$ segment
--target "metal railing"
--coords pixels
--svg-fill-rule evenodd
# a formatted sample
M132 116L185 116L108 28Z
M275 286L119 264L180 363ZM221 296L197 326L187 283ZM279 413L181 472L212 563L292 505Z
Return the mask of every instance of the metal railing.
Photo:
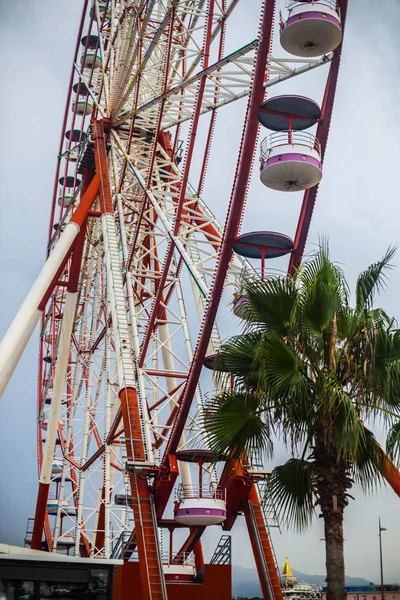
M180 501L187 499L210 499L221 500L225 501L226 497L226 489L220 486L211 483L207 487L206 483L200 486L198 485L180 484L179 485L175 492L175 498Z
M304 131L281 131L279 132L275 132L265 137L262 141L260 147L260 158L262 162L266 161L269 157L272 150L280 146L297 145L303 146L316 151L320 154L321 150L320 143L316 136Z
M193 552L187 552L179 553L179 562L176 562L175 556L168 553L164 552L162 556L162 561L163 565L180 566L186 566L195 567L195 558Z
M313 0L300 2L297 0L286 0L285 7L290 10L292 8L298 6L304 6L308 4L314 4L326 6L334 10L338 13L340 9L337 0Z

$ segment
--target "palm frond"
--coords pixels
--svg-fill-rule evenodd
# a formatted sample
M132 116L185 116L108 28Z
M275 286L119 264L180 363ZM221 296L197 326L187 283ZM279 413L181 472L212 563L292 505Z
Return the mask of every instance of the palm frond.
M318 405L316 413L316 420L325 424L326 445L333 443L336 455L341 460L347 460L351 461L358 450L359 446L363 444L363 439L364 433L359 421L359 411L356 407L350 395L343 387L332 372L326 372L320 375L318 395Z
M305 264L304 268L300 273L301 286L299 303L304 324L311 329L311 331L320 336L328 328L335 313L346 311L347 303L347 293L344 278L339 268L330 261L323 251L319 251L313 260Z
M224 373L230 373L235 375L237 382L244 382L249 388L257 387L257 377L254 373L254 368L253 364L257 349L262 339L262 332L254 331L231 337L227 342L222 345L216 357L215 362L216 379L219 381L224 379Z
M243 392L232 390L221 393L207 403L205 411L204 425L211 449L217 454L226 452L232 457L237 458L241 457L245 449L249 447L257 448L264 452L271 454L272 450L272 444L270 432L269 420L263 417L263 413L260 409L260 401L256 396Z
M386 271L392 268L390 261L392 260L397 250L397 246L390 246L383 258L379 261L370 265L366 270L361 273L358 277L356 285L356 311L368 310L372 305L375 294L379 293L386 285L387 278Z
M359 435L359 443L353 457L353 471L355 480L365 492L369 492L373 490L381 484L383 480L382 470L384 463L384 454L381 448L378 444L372 432L368 429L359 421L360 434Z
M307 371L306 367L291 345L289 341L286 341L276 334L267 332L262 338L254 356L254 366L258 375L262 390L268 390L270 396L282 403L289 398L292 404L298 404L299 414L307 415L309 410L310 403Z
M293 280L286 277L278 277L256 280L244 281L243 290L243 295L247 298L247 302L241 307L241 317L249 324L261 324L265 327L284 335L287 331L297 296L297 290Z
M386 450L388 455L391 459L397 463L400 462L400 421L392 426L388 434L386 444Z
M379 390L379 395L377 403L378 408L381 406L390 408L399 414L400 408L400 363L397 361L391 361L390 363L386 363L385 368L385 376L382 382L382 385Z
M274 468L268 482L268 492L278 514L281 519L288 526L293 526L299 531L304 531L311 523L314 511L314 493L313 470L312 463L300 458L291 458L284 464Z

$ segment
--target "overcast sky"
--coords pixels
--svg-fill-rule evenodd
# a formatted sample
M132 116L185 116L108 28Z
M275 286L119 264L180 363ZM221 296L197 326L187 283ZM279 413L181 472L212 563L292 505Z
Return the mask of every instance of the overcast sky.
M333 119L320 189L310 232L308 249L312 248L321 234L329 235L332 257L343 265L350 282L354 282L357 273L382 255L390 243L399 244L400 201L399 192L400 85L399 81L400 39L398 34L400 7L398 0L350 0L346 37ZM2 286L0 313L0 336L4 333L35 279L44 259L55 166L68 82L82 4L81 0L0 0L0 54L2 58L2 92L0 96L1 131L0 140L0 279ZM38 337L36 333L31 341L0 403L0 542L22 544L27 518L34 515L37 485L36 437L36 402ZM379 581L378 516L388 530L383 534L385 581L400 582L400 501L389 487L370 497L364 497L358 490L345 515L346 570L349 575ZM301 195L281 195L266 191L255 176L252 182L242 231L258 229L263 221L266 229L273 229L293 236L301 201ZM279 564L289 555L293 568L310 573L324 573L323 531L321 522L316 522L307 534L300 536L285 531L273 537ZM212 157L204 198L223 221L226 205L219 202L221 151L225 154L224 169L234 171L237 152L229 121L237 116L239 132L243 118L243 108L231 106L218 118L216 152ZM306 95L320 101L324 74L297 78L284 88L273 87L271 95L291 92ZM381 298L382 306L400 321L400 268L393 270L387 292ZM234 531L234 562L243 566L252 566L243 523L239 523ZM247 9L249 25L260 4L260 0L242 0ZM238 36L247 34L247 23L243 16L236 21ZM235 48L228 39L226 52Z

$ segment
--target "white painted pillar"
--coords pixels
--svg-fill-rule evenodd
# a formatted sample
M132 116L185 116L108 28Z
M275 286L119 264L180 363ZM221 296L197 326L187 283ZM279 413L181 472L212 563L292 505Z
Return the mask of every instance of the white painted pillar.
M68 223L44 266L0 344L0 398L3 393L40 318L41 312L38 308L58 270L79 232L79 226L74 223Z
M65 301L63 318L57 354L57 362L55 376L55 381L51 403L49 419L40 478L40 483L49 484L51 480L52 466L57 433L57 429L60 415L61 405L67 372L70 351L71 337L73 328L77 297L77 292L67 292Z

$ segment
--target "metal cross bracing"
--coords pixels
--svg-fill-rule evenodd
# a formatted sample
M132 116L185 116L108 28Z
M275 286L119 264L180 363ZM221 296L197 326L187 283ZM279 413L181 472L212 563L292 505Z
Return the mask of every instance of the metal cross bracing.
M325 152L341 49L317 59L280 58L279 43L272 46L275 0L260 0L260 29L236 51L224 53L235 13L246 17L247 0L117 0L85 2L76 47L59 152L48 245L50 267L20 346L26 343L35 320L41 318L38 399L38 443L40 482L31 546L94 557L113 557L122 540L126 540L124 558L137 549L143 564L151 566L151 581L143 570L142 579L148 598L165 597L157 529L170 509L170 500L177 477L189 486L195 471L186 463L175 459L176 450L208 445L202 426L203 398L199 378L205 355L217 352L222 340L215 318L221 295L231 290L242 273L253 269L246 260L232 254L232 243L239 230L257 146L258 110L268 88L324 65L328 73L319 138ZM245 514L265 595L281 597L266 520L274 511L265 505L262 479L253 473L263 469L259 456L253 465L227 463L223 470L208 468L210 482L223 481L227 490L228 516L224 529L231 529L239 512ZM238 102L237 120L244 123L236 171L225 190L227 217L222 227L206 202L210 152L220 134L216 126L218 111L248 95L247 108ZM318 186L305 193L290 268L301 259ZM194 528L175 557L194 550L199 558L201 527ZM74 89L84 100L84 108L70 107ZM341 0L343 22L347 1Z

